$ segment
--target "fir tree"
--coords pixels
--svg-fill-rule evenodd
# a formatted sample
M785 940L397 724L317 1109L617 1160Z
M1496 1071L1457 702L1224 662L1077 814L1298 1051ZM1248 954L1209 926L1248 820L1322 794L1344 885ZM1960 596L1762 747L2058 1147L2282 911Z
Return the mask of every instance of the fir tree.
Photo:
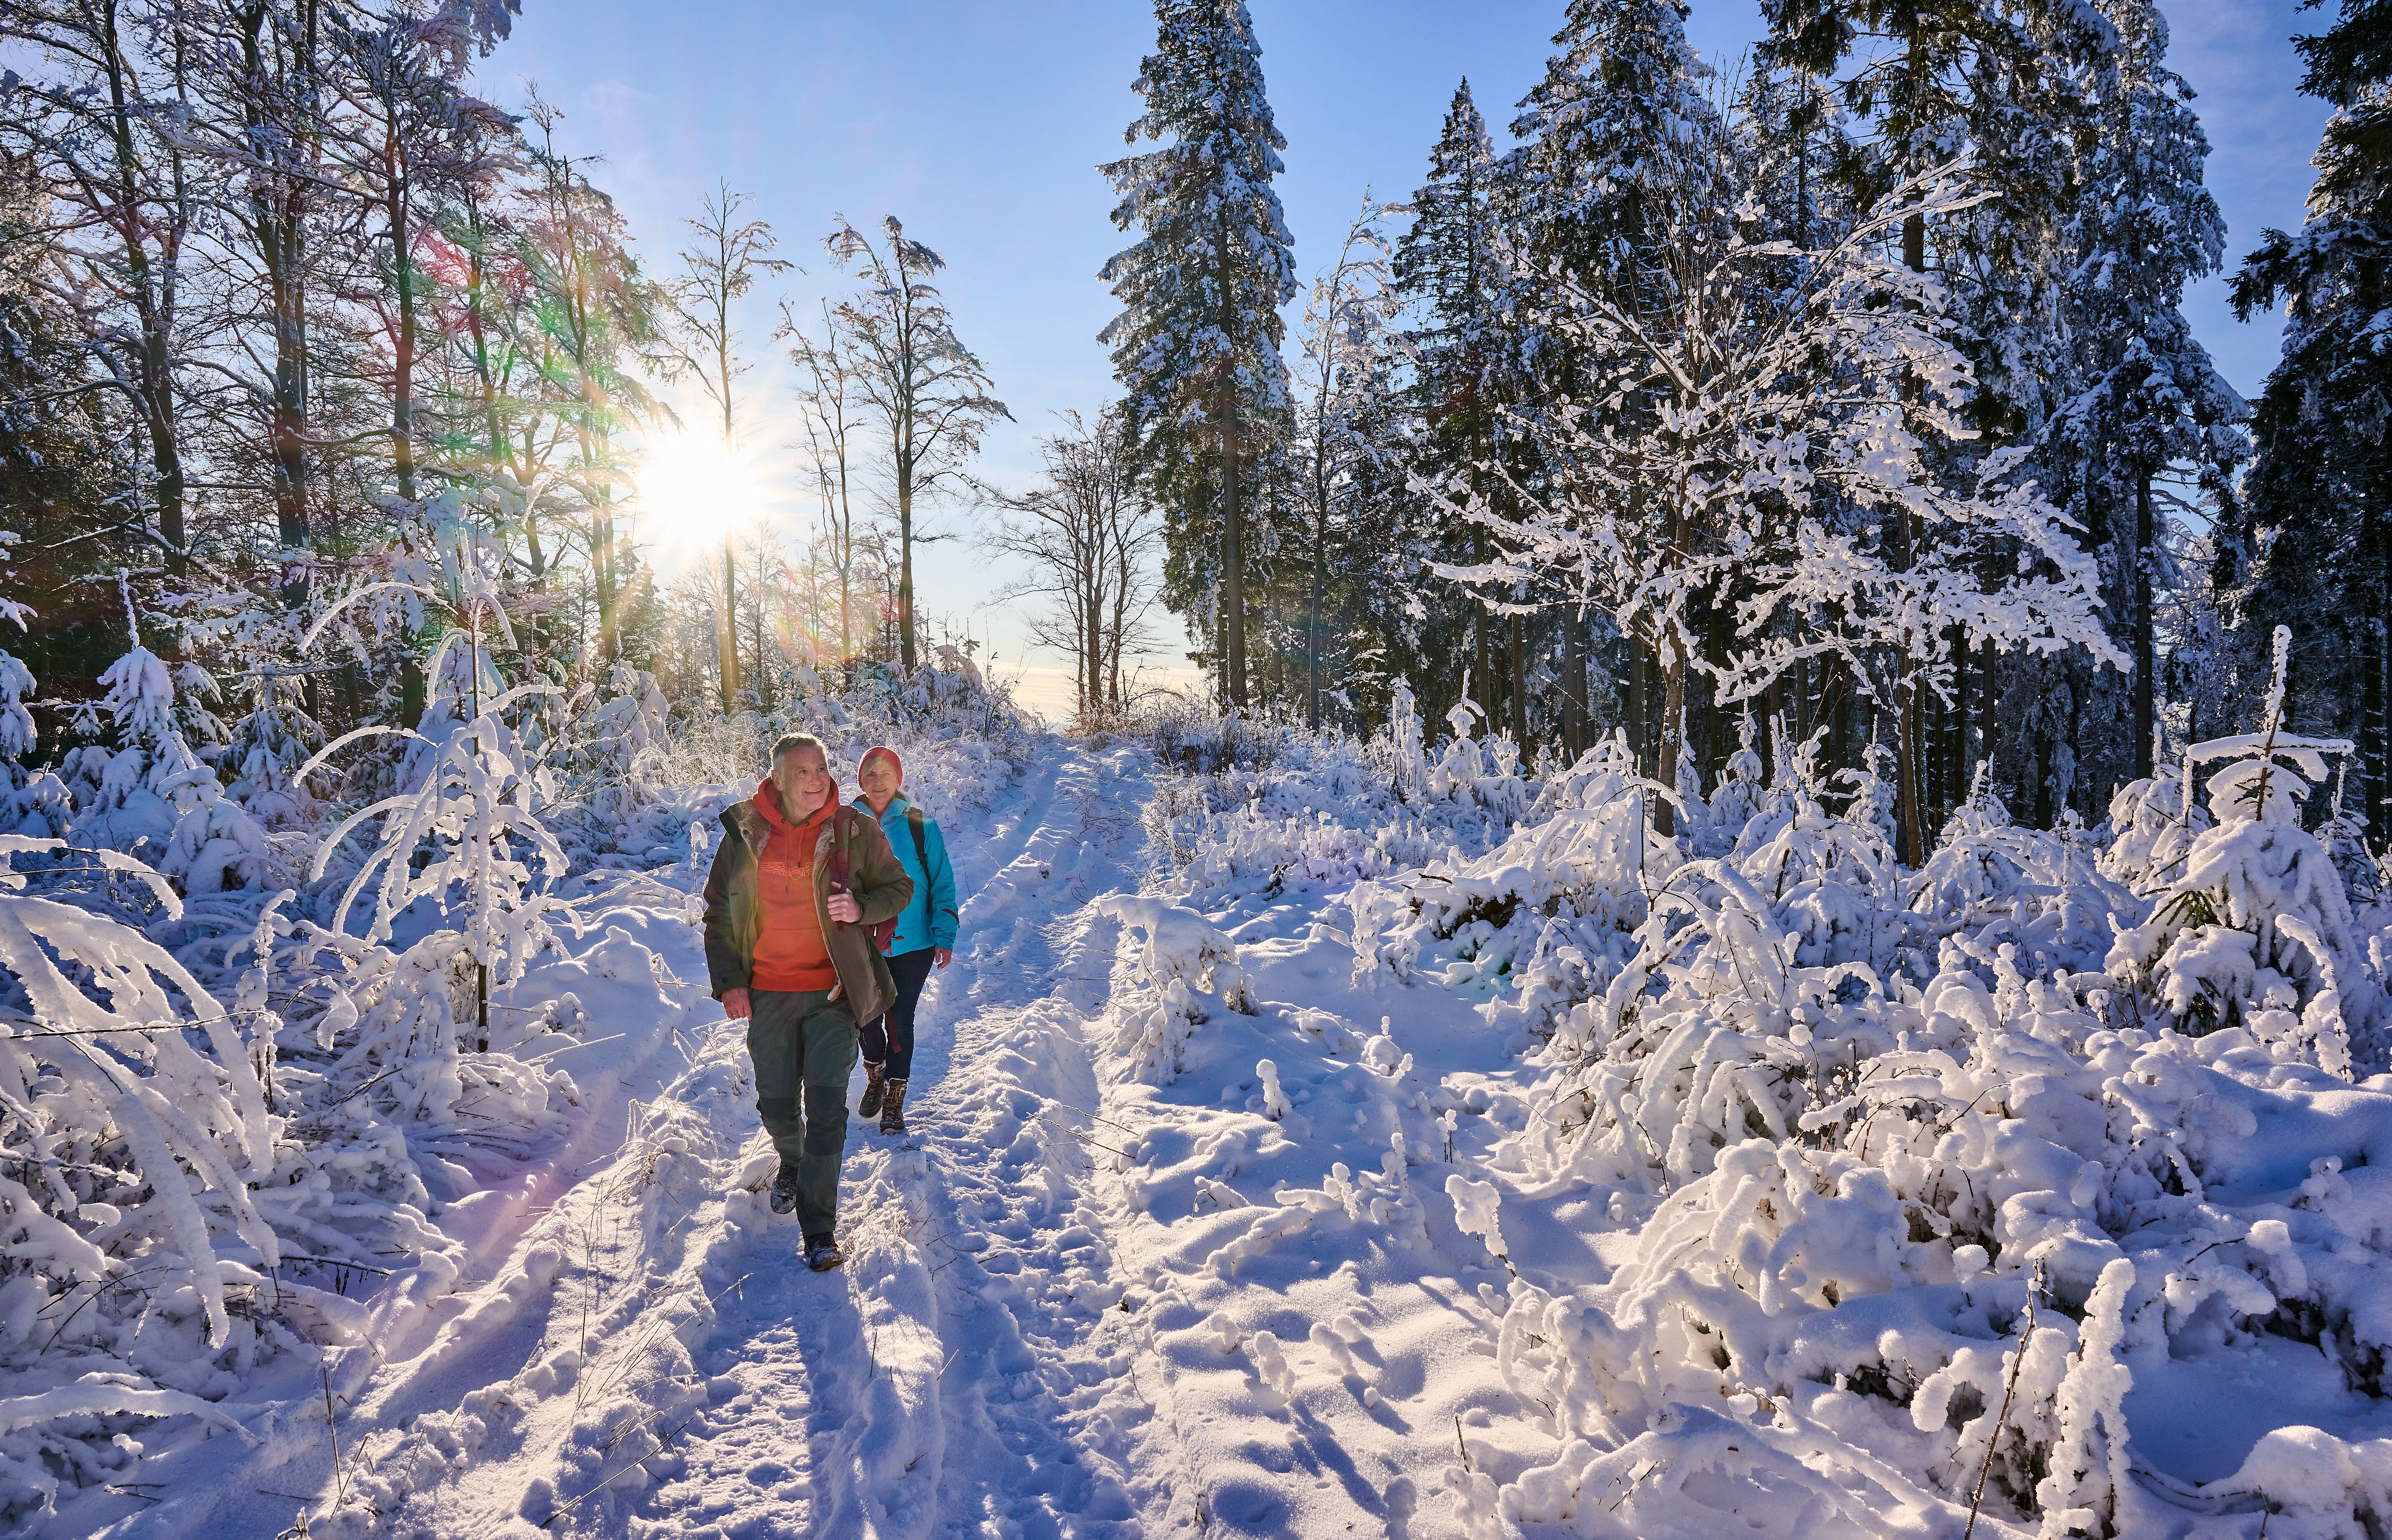
M1429 178L1410 200L1411 224L1397 244L1391 267L1398 291L1415 321L1406 337L1412 355L1411 404L1423 430L1412 467L1424 483L1439 492L1473 484L1498 440L1498 406L1506 394L1502 364L1510 344L1504 319L1498 254L1498 168L1485 123L1465 79L1457 90L1430 158ZM1434 578L1409 589L1426 661L1440 660L1421 677L1424 715L1441 716L1460 695L1459 673L1467 666L1482 684L1490 675L1486 620L1467 597ZM1444 520L1425 531L1424 557L1450 563L1484 560L1484 531L1473 524Z
M1606 295L1628 315L1658 318L1674 306L1666 243L1696 211L1718 209L1727 198L1712 175L1724 162L1715 152L1723 123L1705 91L1711 73L1687 45L1679 0L1570 0L1543 77L1523 100L1511 131L1521 143L1502 163L1514 245L1505 301L1516 317L1511 372L1525 383L1514 397L1529 405L1583 395L1587 382L1613 372L1618 360L1584 355L1592 332L1568 325L1572 291ZM1682 729L1661 703L1660 661L1644 641L1628 634L1618 666L1626 679L1631 735L1649 770L1663 777L1674 774L1677 749L1662 741ZM1564 612L1565 673L1583 681L1583 615L1573 606ZM1538 474L1514 453L1507 469L1512 480L1532 483ZM1511 627L1514 656L1523 652L1516 612ZM1640 399L1622 404L1631 412L1646 409Z
M1273 184L1285 146L1268 102L1251 15L1242 0L1157 0L1158 43L1134 84L1146 109L1125 132L1125 141L1154 140L1162 147L1101 167L1121 199L1112 214L1117 227L1142 235L1099 269L1124 310L1101 333L1125 395L1123 428L1167 513L1168 576L1182 609L1195 609L1207 589L1216 589L1220 620L1217 664L1228 705L1247 704L1246 503L1241 474L1282 428L1289 408L1280 306L1295 295L1293 244Z
M2184 506L2170 485L2177 467L2187 467L2215 499L2229 497L2229 476L2243 452L2241 399L2217 372L2180 311L2186 285L2219 267L2224 221L2202 177L2208 147L2182 79L2164 64L2167 25L2152 0L2110 0L2103 7L2120 36L2100 89L2099 131L2083 171L2083 195L2066 235L2073 264L2065 288L2065 314L2079 391L2056 415L2044 448L2045 484L2066 506L2105 562L2112 634L2133 659L2127 710L2093 713L2102 742L2078 744L2079 758L2093 757L2091 784L2152 776L2160 667L2155 589L2163 576L2169 508Z
M2392 440L2384 432L2385 401L2392 396L2392 356L2381 348L2376 326L2392 291L2392 259L2380 236L2392 211L2392 8L2367 0L2344 0L2338 20L2323 33L2294 39L2308 67L2301 89L2337 107L2319 148L2306 225L2296 235L2271 229L2235 278L2232 298L2241 316L2282 304L2288 316L2280 362L2268 378L2255 411L2256 459L2242 488L2254 560L2244 617L2261 626L2294 620L2303 692L2294 698L2289 719L2306 731L2348 733L2360 744L2359 806L2372 817L2392 789L2392 746L2386 733L2387 625L2392 625L2392 569L2384 509L2392 493Z

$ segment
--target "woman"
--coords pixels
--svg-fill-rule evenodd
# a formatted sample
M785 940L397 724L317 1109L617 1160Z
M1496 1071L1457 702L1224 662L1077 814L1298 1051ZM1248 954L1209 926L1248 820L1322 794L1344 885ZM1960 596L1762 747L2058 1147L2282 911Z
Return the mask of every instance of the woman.
M859 766L856 808L872 813L914 884L912 899L901 913L888 946L888 961L897 989L894 1003L861 1030L861 1051L868 1081L858 1112L867 1118L878 1111L882 1134L902 1135L905 1131L903 1111L913 1053L916 1006L932 965L942 969L951 964L958 924L955 880L940 828L904 794L902 759L894 750L883 745L867 750Z

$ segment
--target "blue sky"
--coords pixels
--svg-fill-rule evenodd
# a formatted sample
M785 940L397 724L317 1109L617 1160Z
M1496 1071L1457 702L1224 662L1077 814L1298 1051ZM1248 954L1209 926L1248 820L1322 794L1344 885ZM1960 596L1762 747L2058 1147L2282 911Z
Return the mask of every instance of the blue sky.
M838 213L868 228L890 213L949 261L944 288L964 339L985 357L1018 422L988 442L982 473L1001 485L1028 485L1037 474L1036 439L1061 408L1098 407L1112 388L1098 332L1113 310L1095 271L1125 239L1109 222L1112 196L1095 166L1123 152L1122 131L1138 108L1129 84L1154 35L1151 7L1134 0L886 0L835 6L810 0L714 0L661 6L618 0L527 0L514 37L482 67L482 89L511 106L529 78L567 115L559 136L574 151L605 156L599 178L619 200L652 269L669 266L687 216L719 176L750 195L806 273L764 286L751 310L758 431L748 445L766 474L755 516L799 531L805 519L786 424L788 369L769 340L774 299L810 297L839 283L819 243ZM1289 146L1280 188L1305 277L1325 262L1364 193L1398 200L1413 188L1457 81L1465 74L1498 136L1546 58L1561 0L1252 0L1272 102ZM2325 108L2294 93L2300 68L2287 37L2325 23L2288 0L2175 0L2173 63L2193 85L2213 148L2208 175L2230 225L2230 260L2256 244L2262 227L2297 226ZM970 520L957 511L939 521L955 537L923 553L923 608L988 641L1007 669L1027 667L1026 694L1050 707L1060 703L1060 659L1027 654L1020 617L989 600L1008 572L970 542ZM2195 327L2237 387L2255 392L2277 351L2276 323L2236 324L2214 278L2189 304ZM1753 0L1698 0L1688 22L1694 45L1714 62L1733 62L1760 31Z

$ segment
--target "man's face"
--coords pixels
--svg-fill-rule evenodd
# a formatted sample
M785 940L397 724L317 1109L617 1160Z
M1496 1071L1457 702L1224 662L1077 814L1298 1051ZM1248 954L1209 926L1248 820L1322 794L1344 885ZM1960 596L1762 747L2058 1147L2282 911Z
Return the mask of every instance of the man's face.
M819 749L801 747L786 752L776 764L774 777L786 810L811 812L816 809L830 791L831 783L825 756Z

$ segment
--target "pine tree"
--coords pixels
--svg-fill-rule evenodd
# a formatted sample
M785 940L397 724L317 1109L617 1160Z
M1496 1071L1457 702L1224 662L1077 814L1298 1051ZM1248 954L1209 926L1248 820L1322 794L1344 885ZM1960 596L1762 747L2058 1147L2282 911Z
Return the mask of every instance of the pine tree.
M2255 408L2256 458L2242 487L2254 561L2243 618L2258 626L2293 621L2299 654L2293 673L2305 686L2289 709L2289 719L2305 731L2348 734L2360 744L2359 807L2373 818L2392 790L2392 745L2386 734L2386 670L2392 666L2392 551L2387 551L2386 498L2392 498L2392 439L2383 432L2384 402L2392 396L2392 356L2378 344L2377 319L2392 294L2392 259L2379 235L2392 213L2392 9L2370 0L2343 0L2338 20L2323 33L2294 39L2308 69L2300 88L2336 106L2314 161L2320 172L2298 234L2270 229L2234 279L2233 300L2242 316L2282 303L2288 314L2282 356Z
M1293 244L1272 180L1283 168L1250 13L1242 0L1157 0L1158 41L1134 84L1146 108L1124 134L1125 142L1152 139L1163 147L1101 167L1121 200L1112 214L1117 228L1143 232L1137 243L1112 257L1099 271L1124 310L1101 333L1125 395L1123 422L1138 461L1167 512L1168 574L1180 608L1194 611L1207 589L1216 589L1220 615L1217 662L1227 705L1241 708L1248 703L1245 468L1281 430L1290 408L1279 308L1295 294Z
M1933 218L1916 212L1900 231L1899 256L1912 272L1940 271L1950 288L1978 387L1970 409L1980 437L1950 450L1965 465L2040 434L2058 395L2069 394L2057 322L2061 220L2076 196L2071 171L2086 128L2079 83L2112 38L2091 7L2062 0L1764 0L1765 63L1825 80L1852 59L1840 91L1859 129L1839 173L1852 203L1866 211L1893 189L1960 159L1980 196ZM1940 697L1906 675L1894 699L1894 761L1903 855L1923 860L1930 802L1957 802L1986 691L1972 688L1969 637L1949 639L1958 665ZM1887 550L1898 567L1927 558L1904 515L1895 512Z
M2152 0L2108 0L2103 8L2120 37L2099 89L2099 129L2082 173L2082 195L2065 236L2072 262L2063 299L2078 393L2057 412L2042 449L2043 480L2104 557L2112 637L2134 657L2126 711L2093 711L2094 731L2075 750L2092 785L2152 776L2160 666L2155 589L2163 576L2169 509L2184 503L2168 484L2186 467L2214 500L2230 498L2229 477L2244 452L2241 399L2219 375L2180 311L2187 283L2218 269L2224 222L2202 177L2208 147L2182 79L2164 64L2167 25Z
M1570 0L1544 75L1523 100L1511 132L1521 144L1505 164L1528 251L1580 282L1636 288L1658 280L1652 258L1671 201L1699 196L1701 190L1677 185L1689 166L1671 148L1717 132L1721 118L1703 90L1711 73L1688 46L1683 27L1686 7L1677 0Z
M1440 493L1473 484L1498 440L1498 405L1507 393L1502 363L1509 344L1502 306L1497 164L1484 120L1465 79L1458 88L1430 157L1429 179L1412 195L1410 225L1397 244L1391 269L1398 294L1415 319L1406 336L1412 353L1411 396L1423 433L1412 467L1423 482ZM1428 668L1418 678L1424 716L1440 718L1461 695L1460 673L1467 667L1483 687L1489 675L1487 618L1469 598L1432 576L1427 583L1407 585ZM1450 563L1484 560L1484 530L1467 522L1442 521L1425 531L1424 557Z
M1665 241L1695 211L1724 205L1723 189L1706 181L1723 162L1714 153L1723 124L1705 89L1711 73L1687 45L1680 0L1570 0L1543 77L1523 100L1511 131L1520 144L1502 162L1502 185L1512 228L1505 301L1516 318L1508 372L1523 382L1514 398L1537 401L1583 394L1584 383L1611 371L1617 360L1583 356L1591 332L1566 326L1569 289L1607 295L1632 316L1659 317L1674 306ZM1619 671L1626 678L1631 736L1651 773L1673 775L1683 715L1662 704L1661 663L1644 640L1623 635ZM1584 616L1573 608L1562 616L1567 651L1582 642ZM1513 454L1513 480L1533 482L1538 472ZM1512 622L1513 652L1520 654L1520 619ZM1626 411L1645 410L1642 400L1629 400Z

